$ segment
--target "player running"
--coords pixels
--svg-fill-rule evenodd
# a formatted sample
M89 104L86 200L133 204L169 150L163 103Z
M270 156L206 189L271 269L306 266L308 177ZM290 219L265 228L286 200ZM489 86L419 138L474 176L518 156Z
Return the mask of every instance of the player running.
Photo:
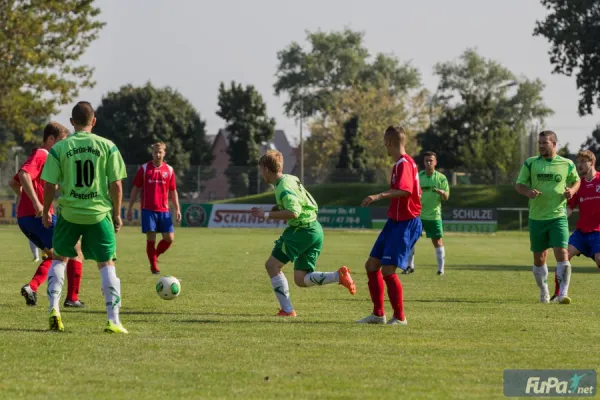
M119 309L121 305L120 282L117 276L113 259L116 249L115 233L119 230L122 224L120 216L122 193L121 180L126 177L125 165L118 149L111 141L93 134L92 129L96 122L92 105L87 102L78 102L73 109L71 121L76 133L52 147L42 173L42 179L46 182L45 186L43 210L43 222L46 227L52 226L51 205L55 195L56 185L60 186L62 193L59 199L60 213L55 227L54 246L54 255L48 278L49 318L50 330L63 331L64 328L59 308L59 304L64 278L65 265L69 259L77 256L75 245L81 238L81 248L85 258L96 261L100 272L103 292L108 316L108 321L104 331L108 333L128 333L119 320Z
M302 287L320 286L333 283L338 283L348 289L353 296L357 291L348 268L344 265L335 272L316 272L316 263L322 249L323 241L323 230L317 219L318 205L310 194L303 186L297 177L283 174L283 155L277 150L268 150L259 160L260 172L265 181L274 186L277 205L269 212L261 208L252 208L251 212L253 216L261 218L285 220L288 226L276 242L271 254L265 265L274 291L281 307L278 316L287 317L295 317L296 313L290 301L288 281L282 271L283 267L290 262L294 263L294 281L297 286Z
M21 294L25 299L27 306L37 306L37 289L45 282L51 263L53 234L56 217L52 216L52 225L48 228L43 226L41 217L43 208L44 182L40 177L49 152L53 145L66 138L68 133L67 128L56 122L50 122L44 129L42 146L33 150L31 154L9 184L18 197L17 216L18 225L26 237L38 248L44 251L45 256L36 271L30 282L21 288ZM83 308L85 304L79 300L78 295L80 287L82 272L82 259L75 258L67 263L68 292L63 307ZM53 213L52 207L49 212Z
M145 164L139 168L133 182L134 186L131 193L127 214L127 220L132 221L132 209L140 191L142 191L141 210L141 219L142 233L146 233L147 241L146 249L152 274L159 274L160 271L157 266L158 257L167 251L174 241L174 228L169 207L169 197L175 209L176 221L180 223L181 217L180 207L176 187L176 179L173 168L164 162L166 151L166 143L159 142L152 145L152 161ZM162 240L155 246L157 232L162 233Z
M596 157L593 152L587 150L579 152L576 159L578 172L582 179L579 189L575 195L568 201L567 213L569 217L575 208L579 207L579 216L575 231L570 235L568 250L569 260L576 256L584 255L595 261L600 269L600 173L595 170ZM568 296L568 292L570 280L570 268L562 282L558 283L558 274L555 280L555 292L550 301L560 301Z
M448 181L445 175L435 170L437 163L437 157L435 152L424 152L424 159L425 170L419 172L419 180L422 192L421 202L422 206L420 217L427 238L430 238L434 247L438 266L437 275L444 275L445 259L445 248L442 240L443 236L442 209L441 203L449 199L450 191ZM415 253L413 248L410 259L409 266L402 274L409 274L414 272L414 259Z
M368 286L373 305L373 313L357 322L372 324L386 324L386 318L384 307L384 281L387 287L389 299L394 311L393 317L387 323L391 325L407 325L403 304L403 291L401 283L396 272L397 267L406 270L410 255L422 232L422 224L419 217L421 210L421 191L418 175L418 167L412 158L405 152L406 134L402 127L389 126L385 131L384 140L388 155L396 159L392 172L390 189L384 192L364 198L361 206L365 207L376 201L383 199L392 199L388 212L388 219L373 247L365 266L368 277Z
M547 304L550 299L547 281L548 271L546 261L549 247L553 249L557 264L557 276L560 284L570 278L571 270L568 254L568 249L569 232L566 211L566 202L573 197L579 188L580 182L574 163L570 160L557 155L557 135L551 131L544 131L539 134L539 148L540 156L527 159L522 167L515 187L519 193L529 198L529 228L531 248L534 258L533 274L540 291L540 301ZM572 300L564 295L560 302L567 304Z

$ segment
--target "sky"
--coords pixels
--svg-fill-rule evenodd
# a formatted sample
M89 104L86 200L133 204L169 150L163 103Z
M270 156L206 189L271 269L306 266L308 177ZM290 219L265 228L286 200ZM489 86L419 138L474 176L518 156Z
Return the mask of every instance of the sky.
M82 63L95 67L96 87L80 91L79 100L86 100L97 106L104 95L127 84L142 85L149 81L157 87L169 86L177 90L191 102L206 122L208 134L215 134L225 123L216 114L219 83L233 81L254 85L264 98L270 115L276 119L278 129L283 129L293 141L298 139L299 127L296 121L286 118L283 112L284 97L275 97L273 88L277 64L277 53L294 41L305 44L306 31L338 31L346 27L365 32L365 44L371 54L383 53L395 55L401 62L410 61L421 73L423 85L434 92L438 83L432 68L438 62L456 60L466 48L475 48L483 56L500 62L518 76L541 79L546 85L543 95L547 105L556 113L546 121L546 127L556 131L562 144L569 143L571 149L576 151L600 119L600 112L595 109L595 115L581 118L577 113L578 97L575 78L552 74L548 53L550 46L544 37L532 37L536 20L542 19L547 12L538 0L373 0L369 2L357 0L306 0L302 1L274 0L97 0L96 4L103 11L99 17L106 25L81 59ZM57 120L67 123L71 106L65 106L59 114Z

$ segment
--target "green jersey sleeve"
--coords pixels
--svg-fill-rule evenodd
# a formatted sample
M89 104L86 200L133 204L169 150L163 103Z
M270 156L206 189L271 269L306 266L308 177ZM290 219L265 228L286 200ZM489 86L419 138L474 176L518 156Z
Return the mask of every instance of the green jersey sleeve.
M49 154L47 158L42 172L41 179L49 183L57 184L61 181L62 177L62 173L58 155L54 146L49 152Z
M107 176L110 183L124 179L127 177L125 164L121 155L117 147L113 145L109 151L109 155L107 163Z
M523 165L521 169L516 183L519 184L525 185L529 187L531 187L531 164L528 159Z
M281 195L281 202L283 206L283 209L293 212L296 216L300 215L302 211L302 207L298 198L293 193L288 191L284 191Z
M450 195L450 191L449 184L447 179L443 174L442 177L440 180L440 189L444 191L448 194L448 196Z
M580 180L580 178L576 171L575 164L571 161L570 160L567 178L566 180L567 184L572 185L578 181Z

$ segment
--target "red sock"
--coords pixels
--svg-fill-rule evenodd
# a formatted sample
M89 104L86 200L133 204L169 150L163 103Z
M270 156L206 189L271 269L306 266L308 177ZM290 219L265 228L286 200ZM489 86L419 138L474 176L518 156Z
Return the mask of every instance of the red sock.
M35 293L41 284L42 285L47 278L48 272L52 264L52 259L48 259L41 262L36 271L33 277L29 283L29 285Z
M554 294L555 296L559 296L560 292L560 286L558 280L557 274L555 272L555 276L554 280L555 284L555 289Z
M155 246L155 241L147 241L147 247L146 249L148 258L150 262L152 270L158 269L156 264L157 258Z
M157 257L161 255L166 252L171 245L171 243L163 239L159 243L156 250L156 255Z
M373 310L373 314L377 316L384 316L384 283L381 271L380 270L375 272L368 272L368 286L371 298L374 306Z
M80 287L82 275L82 262L75 260L69 260L66 267L68 292L67 293L67 300L75 302L79 300L78 295Z
M396 273L385 277L384 278L387 287L388 295L391 304L394 310L394 317L402 321L405 319L403 305L403 291L401 283Z

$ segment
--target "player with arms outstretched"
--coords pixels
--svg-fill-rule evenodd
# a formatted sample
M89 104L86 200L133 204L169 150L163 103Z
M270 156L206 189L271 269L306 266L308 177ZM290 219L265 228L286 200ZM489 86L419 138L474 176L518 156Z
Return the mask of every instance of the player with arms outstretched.
M579 188L580 182L574 163L570 160L557 155L557 134L551 131L542 131L539 135L539 150L540 156L527 159L522 167L515 187L519 193L529 198L529 232L534 261L533 274L540 291L540 302L549 304L550 298L547 281L548 271L546 261L549 248L552 248L557 262L557 277L560 283L570 278L571 268L568 255L569 232L566 211L566 204L575 194ZM567 304L572 300L565 295L560 301Z
M371 324L383 324L398 325L407 325L407 320L404 313L402 285L396 273L397 268L407 269L410 255L422 232L422 224L419 217L421 210L421 191L418 175L418 167L412 158L406 154L405 148L406 140L406 134L402 127L389 126L386 130L384 136L384 141L387 152L395 161L392 172L390 189L384 192L364 198L361 206L365 207L376 201L384 199L392 199L388 212L388 219L373 247L365 266L368 277L368 286L373 305L373 313L357 322ZM387 321L384 308L384 281L387 288L390 302L394 311L393 318Z
M595 261L596 265L600 268L600 173L595 168L596 158L593 152L586 150L578 153L576 161L578 173L582 179L578 192L568 201L567 214L570 216L574 209L579 208L579 216L575 231L570 235L568 250L569 260L576 256L583 255ZM558 276L555 280L555 293L550 301L558 301L567 296L570 282L570 274L564 276L563 281L559 283Z
M449 184L446 176L435 169L437 164L437 155L433 152L429 151L424 153L424 160L425 170L419 172L419 180L422 192L421 202L422 206L420 217L426 237L431 239L436 255L438 267L437 275L444 275L445 261L445 248L443 242L442 201L448 201L450 194ZM402 274L408 274L413 273L415 269L414 260L414 247L410 259L409 266Z
M134 186L131 193L127 215L128 222L132 220L132 209L140 191L142 192L141 209L141 217L142 233L146 233L147 241L146 249L152 274L160 274L157 264L158 257L167 251L174 241L174 228L169 206L169 197L173 204L177 222L181 221L181 215L176 184L176 179L173 168L163 161L166 154L166 145L162 142L152 144L152 161L145 164L139 168L133 182ZM157 232L162 233L162 239L157 246L155 245Z
M120 216L122 197L121 179L126 178L125 165L118 149L111 141L93 134L92 129L96 122L93 108L89 102L78 102L72 110L71 122L76 132L71 136L57 144L51 149L42 173L42 179L46 181L43 208L43 224L48 227L53 224L50 209L58 184L62 192L59 199L60 213L56 223L54 239L54 257L48 278L49 318L50 330L64 331L59 305L64 278L65 266L69 259L78 256L75 247L81 238L81 249L86 259L96 261L101 275L102 288L109 320L103 330L108 333L128 333L119 320L119 309L121 305L120 281L117 276L113 259L116 252L116 235L122 224Z
M281 308L277 316L288 317L295 317L296 313L290 301L288 282L281 269L288 263L294 263L294 280L297 286L302 287L320 286L333 283L338 283L348 289L353 296L357 291L348 268L344 265L335 272L316 272L316 263L322 249L323 241L323 230L317 219L318 205L296 176L283 174L283 156L279 151L269 150L259 160L260 172L266 182L274 186L277 206L270 212L260 208L253 208L251 212L253 216L287 221L288 226L276 242L271 254L266 263L266 269L271 281L272 286Z
M23 233L36 248L43 250L45 256L30 282L21 288L21 294L25 299L27 306L37 306L37 289L45 282L51 265L53 232L57 217L52 216L52 225L48 228L44 227L42 220L44 189L45 182L41 178L41 174L50 150L54 145L67 137L68 132L67 128L56 122L49 122L44 129L42 146L33 150L30 156L20 168L18 173L14 176L9 185L18 197L17 216L18 225ZM74 258L67 263L68 291L63 307L72 307L79 308L84 307L84 303L79 300L78 295L80 287L82 272L82 259Z

